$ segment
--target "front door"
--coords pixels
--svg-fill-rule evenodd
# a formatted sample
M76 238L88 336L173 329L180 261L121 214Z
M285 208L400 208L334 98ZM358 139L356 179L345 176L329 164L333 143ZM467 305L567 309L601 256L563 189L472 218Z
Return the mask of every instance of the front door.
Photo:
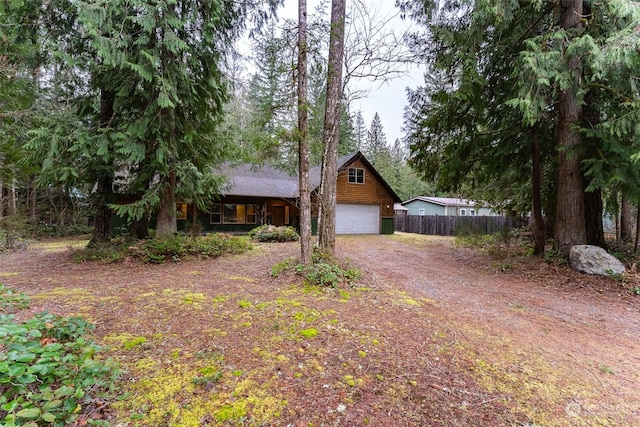
M285 207L283 206L273 206L272 209L272 217L271 221L272 225L277 226L284 226L285 224Z

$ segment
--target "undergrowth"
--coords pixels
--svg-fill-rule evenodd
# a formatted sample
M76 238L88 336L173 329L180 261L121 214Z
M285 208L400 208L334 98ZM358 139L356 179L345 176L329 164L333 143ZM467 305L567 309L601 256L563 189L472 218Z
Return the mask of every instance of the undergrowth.
M186 257L216 257L228 254L236 254L243 253L251 249L251 243L246 237L217 234L196 237L177 234L172 236L139 241L126 238L117 238L110 241L97 244L91 244L86 248L73 251L73 257L76 262L93 261L98 261L106 263L112 263L121 261L128 257L134 257L145 263L163 263L168 260L176 262Z
M13 315L0 315L0 417L1 425L8 427L21 426L27 427L50 426L60 427L76 422L80 425L96 424L102 416L101 412L115 396L115 382L118 372L111 360L98 360L94 357L102 349L86 337L94 327L79 317L61 317L43 312L23 322L16 322ZM17 310L28 307L28 297L2 286L3 291L0 295L1 306Z
M5 314L14 313L20 310L26 309L29 307L30 299L24 294L20 292L17 292L14 290L1 283L0 284L0 313ZM2 348L0 345L0 349Z
M28 218L23 215L17 214L13 214L3 217L0 221L0 252L7 250L17 250L24 249L28 246L29 240L56 237L63 237L87 234L91 232L91 227L79 224L63 225L40 223L33 224L29 222Z
M26 248L28 246L28 242L26 239L27 233L26 231L28 226L25 219L18 215L12 215L1 218L0 222L0 253L6 250L17 250Z
M300 263L294 258L290 258L280 262L273 266L271 272L272 277L277 277L284 272L291 271L304 278L307 284L322 287L336 288L341 284L345 283L351 285L355 283L362 275L362 270L349 266L349 260L340 261L335 258L317 252L313 254L312 264L306 266Z
M253 229L249 232L249 236L253 239L260 242L284 242L297 241L300 237L295 228L288 226L261 225Z
M531 241L518 237L517 230L513 230L505 227L496 233L488 234L477 232L473 230L459 231L456 235L454 241L456 245L466 246L470 246L478 248L484 253L494 258L507 258L511 256L520 256L525 255L531 252Z

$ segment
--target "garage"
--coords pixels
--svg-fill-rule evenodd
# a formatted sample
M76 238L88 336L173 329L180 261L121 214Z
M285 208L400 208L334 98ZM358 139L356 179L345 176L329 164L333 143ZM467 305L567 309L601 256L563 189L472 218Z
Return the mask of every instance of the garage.
M380 205L342 204L336 204L336 234L380 234Z

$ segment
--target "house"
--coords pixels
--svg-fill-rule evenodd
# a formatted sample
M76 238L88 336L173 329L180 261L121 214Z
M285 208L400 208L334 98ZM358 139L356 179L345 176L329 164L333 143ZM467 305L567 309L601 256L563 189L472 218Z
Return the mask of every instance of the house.
M228 184L218 202L212 204L208 212L196 212L196 222L201 231L219 231L246 232L261 224L288 225L299 228L298 189L298 177L268 166L243 165L233 166L227 164L218 171L228 178ZM394 204L402 201L362 154L358 152L339 158L337 162L338 169L336 203L336 234L392 234L394 229ZM320 183L320 166L310 169L310 179L312 194L312 226L314 233L317 228L317 194ZM194 210L185 204L178 204L179 229L184 230L193 222L193 216L188 215Z
M408 215L426 215L431 216L435 215L450 216L498 216L498 214L490 209L480 206L473 201L467 199L438 197L418 196L402 203L408 210Z

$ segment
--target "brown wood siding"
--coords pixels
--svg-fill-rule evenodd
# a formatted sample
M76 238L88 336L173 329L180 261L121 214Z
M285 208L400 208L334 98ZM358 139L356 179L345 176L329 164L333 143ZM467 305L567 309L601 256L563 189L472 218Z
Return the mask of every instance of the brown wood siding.
M358 160L339 172L337 183L337 203L368 204L376 204L380 206L381 217L394 217L394 199L366 165L362 161ZM348 183L348 169L353 167L358 168L365 169L364 184Z

